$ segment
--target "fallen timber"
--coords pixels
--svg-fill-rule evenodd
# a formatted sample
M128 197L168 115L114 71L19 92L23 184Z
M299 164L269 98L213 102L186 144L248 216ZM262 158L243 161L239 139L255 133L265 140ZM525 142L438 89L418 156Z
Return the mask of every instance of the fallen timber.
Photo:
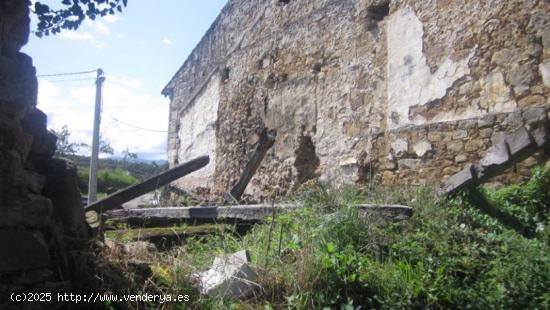
M95 211L101 213L112 209L119 208L123 203L140 196L177 179L189 174L202 168L209 163L209 156L202 156L175 167L150 178L138 184L130 186L124 189L118 191L85 207L85 211Z
M111 220L115 223L125 223L131 226L150 227L162 227L184 222L197 224L198 223L219 223L252 224L274 215L298 209L301 206L290 204L279 204L275 205L265 204L257 204L255 205L221 206L191 207L175 207L153 208L129 209L113 210L106 213L104 217ZM386 220L397 221L409 218L412 214L412 208L400 205L380 205L363 204L355 206L364 214L379 216Z
M277 134L275 130L271 130L264 128L261 133L254 152L244 169L239 180L232 188L229 193L225 193L224 198L227 203L238 204L239 200L256 171L260 165L268 150L274 145Z

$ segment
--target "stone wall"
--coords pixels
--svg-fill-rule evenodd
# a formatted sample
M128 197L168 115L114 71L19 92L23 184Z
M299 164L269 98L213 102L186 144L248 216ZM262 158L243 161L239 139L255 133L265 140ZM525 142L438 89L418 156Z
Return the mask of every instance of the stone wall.
M75 251L86 247L90 232L86 224L77 186L76 168L63 160L51 158L55 151L56 137L46 129L46 115L36 108L38 85L31 57L20 52L20 48L27 42L29 34L29 1L19 0L0 1L0 309L29 309L29 304L9 302L9 294L19 292L45 292L68 291L76 287L70 282L76 274L74 265ZM35 305L33 309L54 308L60 305L51 304L45 305Z
M550 7L546 1L458 1L302 0L230 0L203 38L162 92L171 97L168 154L170 164L174 165L188 157L187 153L204 138L198 133L190 137L192 119L199 119L204 111L217 110L217 115L209 120L215 127L215 147L204 151L215 156L215 163L207 173L210 181L183 179L175 184L186 189L208 186L216 193L227 191L237 180L253 150L259 132L265 127L277 130L277 140L249 185L246 193L261 197L278 187L283 193L312 178L337 184L378 180L386 184L424 184L444 180L471 162L483 157L488 148L505 133L525 125L524 114L539 106L544 116L550 107ZM495 181L514 182L525 177L532 166L548 161L548 152L540 151ZM219 83L219 94L212 97L210 85ZM209 102L207 110L192 107Z

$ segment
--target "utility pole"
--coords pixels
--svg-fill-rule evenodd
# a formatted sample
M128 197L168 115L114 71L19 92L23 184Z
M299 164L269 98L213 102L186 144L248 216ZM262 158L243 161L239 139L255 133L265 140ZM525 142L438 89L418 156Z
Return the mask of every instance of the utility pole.
M96 88L95 107L94 120L93 133L92 152L90 160L89 182L88 195L88 204L94 203L97 199L97 168L98 164L100 127L101 114L102 92L102 85L105 80L103 69L97 69Z

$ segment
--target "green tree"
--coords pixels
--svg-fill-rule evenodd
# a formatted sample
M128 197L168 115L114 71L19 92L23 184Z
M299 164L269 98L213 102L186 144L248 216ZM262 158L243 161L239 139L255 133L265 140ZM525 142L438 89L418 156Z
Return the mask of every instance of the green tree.
M122 13L123 7L127 6L127 0L61 0L62 7L57 9L53 9L39 1L34 3L33 11L36 15L38 19L37 27L35 34L39 37L47 35L59 33L61 29L76 30L87 17L93 20L98 17L115 14L117 11Z
M57 136L56 147L56 156L74 156L80 150L83 148L91 149L88 144L81 142L70 142L70 131L66 124L59 130L51 129L51 132ZM103 138L103 135L100 135L100 139L99 152L103 154L114 154L114 150L110 144L109 140Z
M56 135L57 139L56 144L56 150L55 155L60 156L75 155L78 151L83 145L83 143L77 143L69 141L70 133L68 128L65 124L60 130L56 130L52 129L51 132Z

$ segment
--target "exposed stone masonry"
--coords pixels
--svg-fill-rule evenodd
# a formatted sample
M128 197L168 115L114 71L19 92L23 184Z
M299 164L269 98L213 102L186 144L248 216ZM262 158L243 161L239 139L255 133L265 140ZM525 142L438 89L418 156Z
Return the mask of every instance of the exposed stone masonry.
M482 158L499 137L525 125L522 115L539 106L547 113L550 105L550 7L547 1L456 1L294 0L286 1L230 0L196 48L162 92L171 97L168 156L171 166L188 158L188 150L196 148L208 153L215 163L211 172L200 180L189 178L174 184L187 189L208 185L216 193L225 192L235 182L254 148L258 133L265 127L278 131L277 139L246 191L260 198L268 194L274 186L286 190L295 188L310 177L337 184L378 180L388 185L438 183ZM541 151L508 170L504 175L491 181L507 183L523 180L534 165L548 162L548 152ZM192 108L205 102L218 112L207 120L215 130L202 130L188 121L201 115ZM298 168L305 160L300 154L305 136L309 137L314 153L310 153L311 161L319 160L317 164L308 166L307 178ZM198 147L205 140L216 142L207 148Z
M46 129L46 115L36 108L38 87L35 70L30 57L20 52L20 48L28 41L30 23L29 12L30 1L18 0L6 0L0 2L0 222L0 309L30 309L29 304L9 302L10 293L23 292L68 292L77 288L86 277L79 277L74 265L80 255L79 251L88 246L86 241L90 234L84 218L84 211L80 203L80 196L77 186L76 167L63 160L51 158L55 151L56 137ZM64 305L55 303L34 304L32 309L55 309ZM80 270L85 270L85 266L80 265Z

